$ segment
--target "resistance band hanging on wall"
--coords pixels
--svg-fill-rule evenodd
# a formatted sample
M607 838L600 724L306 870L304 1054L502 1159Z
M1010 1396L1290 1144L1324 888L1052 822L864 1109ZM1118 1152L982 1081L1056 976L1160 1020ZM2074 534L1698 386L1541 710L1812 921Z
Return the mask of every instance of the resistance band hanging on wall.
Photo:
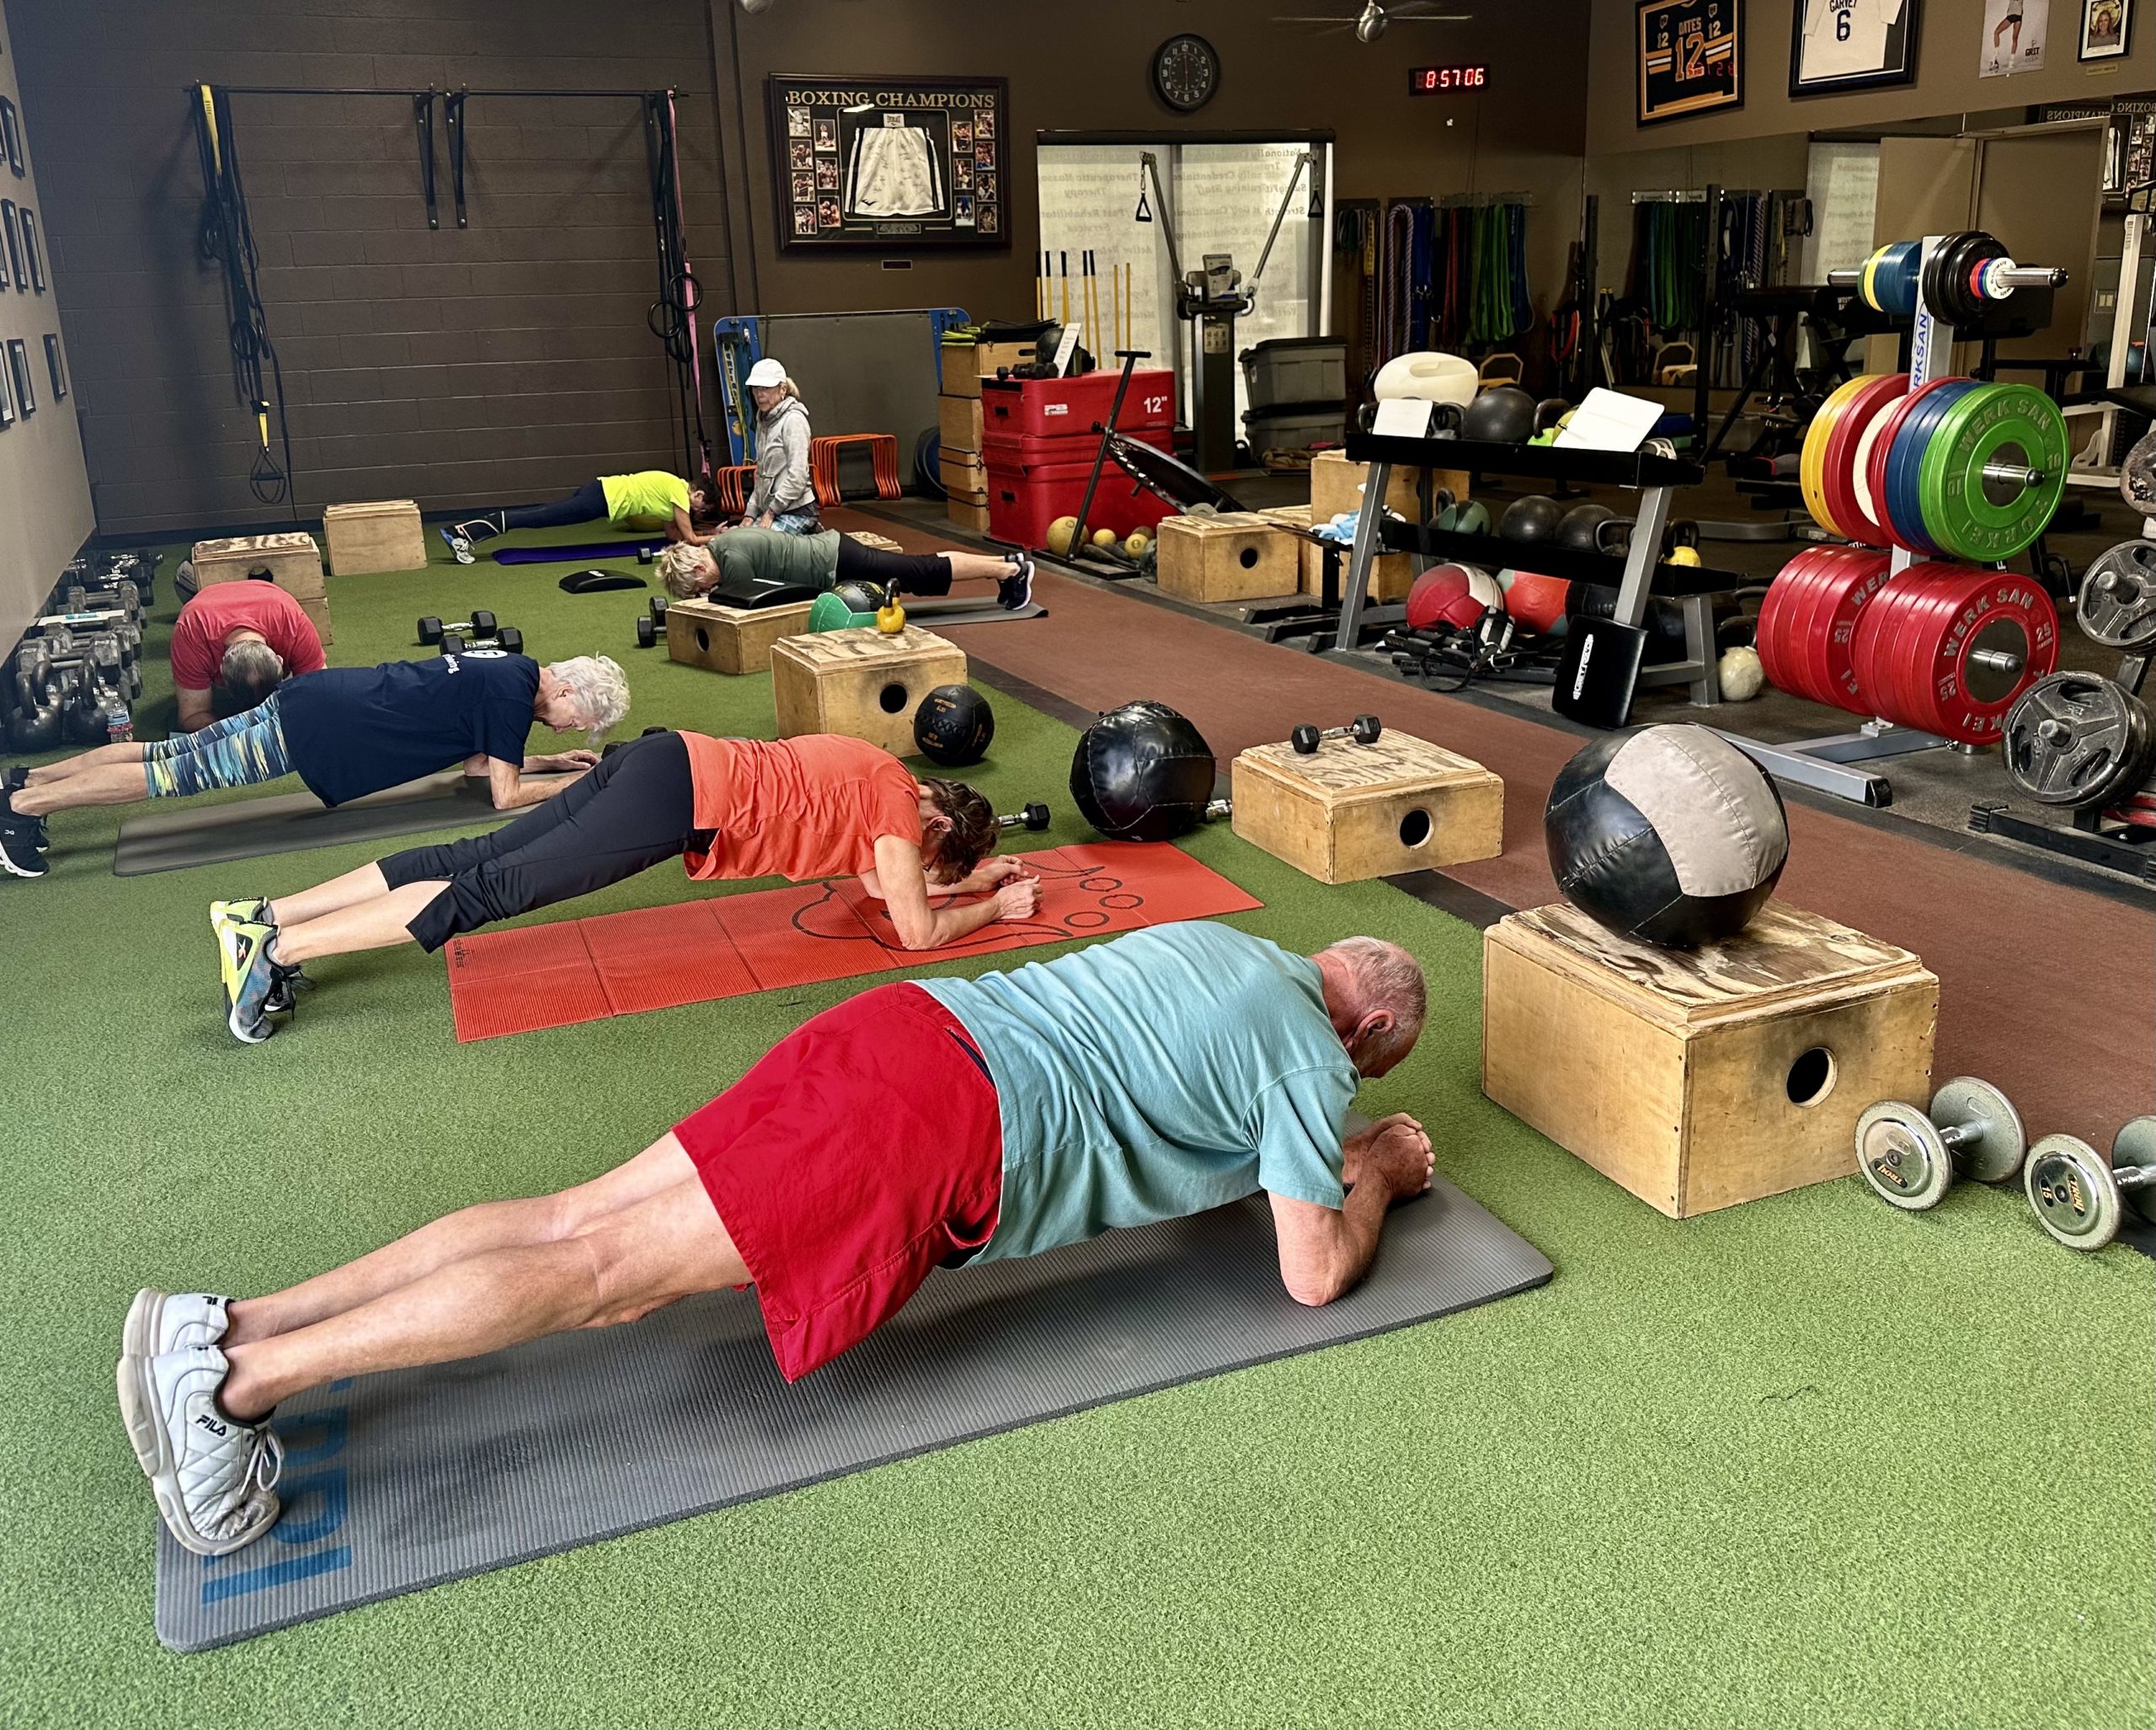
M291 446L280 363L269 336L257 277L258 254L248 218L227 91L204 83L197 87L195 118L205 198L197 238L202 259L220 264L224 280L236 391L254 420L257 449L249 475L250 489L266 505L290 501L291 483ZM283 460L273 457L270 437L271 399L264 392L264 360L267 360Z
M653 205L660 283L659 294L648 310L648 323L675 366L677 388L677 409L688 476L692 479L712 472L712 447L705 420L696 316L702 304L702 289L686 254L686 221L680 183L677 120L674 92L652 92L645 97L647 135L651 162Z

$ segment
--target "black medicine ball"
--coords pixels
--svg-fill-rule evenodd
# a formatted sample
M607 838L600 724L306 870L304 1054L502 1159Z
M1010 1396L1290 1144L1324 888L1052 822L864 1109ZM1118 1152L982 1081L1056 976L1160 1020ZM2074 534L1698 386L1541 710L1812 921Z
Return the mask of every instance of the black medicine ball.
M873 584L853 580L835 584L831 591L845 602L850 611L857 613L874 613L883 605L883 593L880 587Z
M1168 840L1187 832L1203 822L1217 774L1214 756L1200 733L1186 718L1162 703L1141 699L1104 713L1081 736L1074 756L1069 786L1080 812L1096 830L1110 839L1146 841Z
M1556 502L1545 495L1529 495L1513 502L1504 510L1497 530L1501 537L1518 542L1538 542L1551 538L1565 513Z
M1689 949L1736 937L1769 899L1786 862L1788 841L1785 808L1771 777L1735 745L1705 727L1670 723L1611 734L1582 749L1556 777L1545 813L1545 845L1558 887L1580 909L1617 935L1668 948Z
M1535 431L1536 401L1524 391L1513 386L1499 386L1482 392L1467 406L1461 415L1460 436L1469 440L1509 443L1524 443Z
M941 766L956 767L978 763L985 755L995 733L995 716L990 703L969 686L953 684L934 688L921 700L914 719L914 736L920 753Z

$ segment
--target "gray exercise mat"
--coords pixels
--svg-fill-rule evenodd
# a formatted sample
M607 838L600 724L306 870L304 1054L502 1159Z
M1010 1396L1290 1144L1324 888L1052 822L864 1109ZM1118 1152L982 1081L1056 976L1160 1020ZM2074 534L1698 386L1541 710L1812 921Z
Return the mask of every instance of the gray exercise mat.
M1343 1300L1318 1309L1295 1304L1281 1286L1268 1206L1262 1195L1187 1220L1115 1232L1033 1258L937 1273L899 1315L867 1342L789 1388L774 1367L750 1292L691 1299L622 1328L565 1333L465 1364L354 1379L288 1402L276 1424L286 1444L284 1518L266 1537L227 1559L191 1556L159 1530L155 1630L167 1647L200 1651L376 1600L1194 1380L1433 1319L1546 1283L1553 1270L1542 1254L1443 1181L1390 1217L1372 1277Z
M446 827L499 825L516 814L495 809L485 779L451 771L396 787L332 809L309 793L268 796L205 806L184 802L122 822L114 856L114 875L129 877L239 860L291 851L396 837Z

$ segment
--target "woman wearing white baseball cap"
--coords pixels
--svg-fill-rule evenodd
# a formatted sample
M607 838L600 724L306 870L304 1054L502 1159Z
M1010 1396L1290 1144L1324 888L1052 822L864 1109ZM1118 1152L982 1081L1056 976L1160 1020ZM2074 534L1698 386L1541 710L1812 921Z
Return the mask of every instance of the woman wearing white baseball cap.
M812 534L821 529L810 467L810 421L798 388L778 360L767 355L755 363L744 381L758 414L755 484L743 520L745 524L771 528L792 535Z

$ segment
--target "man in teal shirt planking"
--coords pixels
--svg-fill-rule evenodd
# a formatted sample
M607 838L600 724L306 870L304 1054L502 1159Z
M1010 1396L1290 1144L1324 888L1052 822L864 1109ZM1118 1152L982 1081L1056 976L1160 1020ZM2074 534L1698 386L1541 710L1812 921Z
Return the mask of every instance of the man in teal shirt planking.
M144 1289L125 1318L117 1386L130 1436L173 1537L200 1554L227 1554L275 1522L280 1447L266 1422L277 1401L334 1378L473 1357L559 1330L629 1322L687 1295L753 1282L778 1367L791 1381L843 1352L894 1314L937 1266L1032 1255L1117 1227L1177 1218L1267 1191L1285 1288L1299 1302L1323 1305L1356 1284L1371 1263L1389 1205L1427 1188L1433 1167L1428 1135L1405 1113L1342 1136L1359 1079L1383 1075L1409 1054L1425 1018L1425 980L1412 955L1374 937L1349 937L1305 958L1225 925L1192 922L1141 931L1014 972L883 985L816 1017L782 1040L736 1084L614 1171L560 1194L470 1207L304 1284L252 1300Z

